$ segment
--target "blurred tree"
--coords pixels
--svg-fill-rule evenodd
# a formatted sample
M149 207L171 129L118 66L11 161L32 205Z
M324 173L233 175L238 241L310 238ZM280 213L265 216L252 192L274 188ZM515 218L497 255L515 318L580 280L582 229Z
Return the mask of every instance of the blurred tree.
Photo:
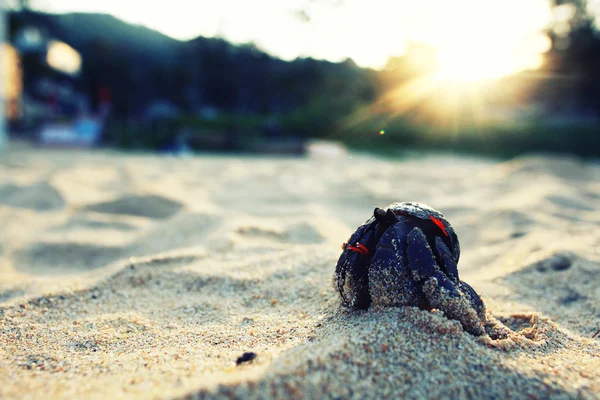
M23 11L31 9L31 2L28 0L3 0L1 4L6 10L10 10Z
M566 88L563 84L559 93L555 93L554 103L556 108L560 108L567 98L571 97L571 106L579 112L600 114L600 78L597 73L600 68L600 37L595 22L597 16L591 13L586 0L552 0L557 16L548 33L553 45L546 59L546 70L564 78L568 78L571 83Z

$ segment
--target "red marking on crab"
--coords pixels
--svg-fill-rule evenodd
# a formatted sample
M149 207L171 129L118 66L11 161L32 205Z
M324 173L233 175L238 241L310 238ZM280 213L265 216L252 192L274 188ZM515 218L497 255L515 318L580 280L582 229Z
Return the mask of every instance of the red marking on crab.
M441 229L445 236L449 236L444 225L442 221L438 219L433 216L430 216L430 219Z
M365 246L360 243L357 243L356 246L354 246L348 245L347 248L348 249L356 252L360 254L365 256L369 256L370 254L368 250Z

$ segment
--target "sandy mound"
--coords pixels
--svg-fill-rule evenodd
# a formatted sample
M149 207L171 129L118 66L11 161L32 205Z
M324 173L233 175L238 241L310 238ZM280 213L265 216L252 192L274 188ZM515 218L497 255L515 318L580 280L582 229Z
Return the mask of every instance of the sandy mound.
M78 243L49 243L39 242L25 249L16 255L16 258L21 271L43 274L58 274L67 272L84 271L104 266L111 262L123 256L121 249L117 247L98 246Z
M60 193L54 187L49 184L44 182L23 186L11 184L0 185L0 204L3 204L14 207L29 209L36 211L54 211L62 209L65 205L64 200Z
M528 266L505 278L508 284L515 289L518 295L512 296L512 300L527 302L554 320L563 321L571 329L584 336L590 336L600 327L589 323L600 314L600 306L597 293L600 279L600 269L598 263L591 261L569 252L558 252L542 258Z
M532 316L520 320L522 332L513 334L509 339L495 343L487 343L465 334L458 325L438 315L411 308L382 310L362 315L334 314L331 319L325 320L305 342L280 357L271 364L260 380L220 386L216 391L201 391L201 397L262 398L266 395L276 398L411 398L521 398L593 396L598 386L580 377L591 377L587 368L595 363L594 356L584 351L574 351L581 357L568 373L555 374L556 366L567 360L555 361L555 346L564 347L568 336L549 321ZM568 379L578 379L576 390L565 388L571 386Z
M19 297L25 294L25 292L21 290L2 290L4 291L0 291L0 302L5 302L13 298L18 297Z
M241 236L248 239L260 239L273 240L281 242L285 242L303 244L315 244L324 242L324 238L317 228L310 223L301 223L295 224L281 230L258 225L247 225L241 226L235 231Z
M589 338L600 325L600 293L596 286L600 272L600 166L569 158L555 160L544 156L528 156L506 162L441 156L397 162L354 155L333 158L273 159L202 157L185 159L93 153L22 152L17 160L31 160L10 171L20 186L9 184L0 195L0 398L440 398L597 398L600 391L600 340ZM343 240L379 206L402 200L419 200L441 210L452 224L461 242L460 275L484 297L489 314L512 330L506 338L474 337L440 312L406 308L375 308L361 312L343 309L331 279ZM65 196L60 205L24 208L8 205L19 197L35 205L43 204L51 186L37 183L23 195L24 182L43 182L58 182ZM235 363L247 351L257 355L253 360ZM85 197L76 193L81 181L87 183ZM168 198L146 193L168 193Z
M136 226L126 222L101 220L96 219L89 217L74 217L65 223L54 228L55 231L86 230L110 230L129 231L133 231L137 229Z
M120 214L138 216L156 219L163 219L171 217L179 211L182 207L181 203L156 195L132 195L121 197L115 200L90 205L83 208L84 210L110 214Z

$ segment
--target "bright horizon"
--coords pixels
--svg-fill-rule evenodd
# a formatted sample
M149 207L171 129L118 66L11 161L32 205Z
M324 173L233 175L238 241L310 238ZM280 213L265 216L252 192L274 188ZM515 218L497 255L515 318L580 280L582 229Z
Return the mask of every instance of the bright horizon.
M257 0L250 2L237 0L199 1L190 6L188 0L172 0L168 2L153 2L110 0L102 2L82 0L33 0L33 8L56 13L79 12L97 12L111 14L127 22L146 26L179 40L188 40L198 36L212 37L221 36L234 43L253 43L270 54L288 60L298 57L310 57L338 62L350 57L362 67L383 68L389 57L402 55L410 41L432 45L438 52L439 76L450 80L467 81L495 78L528 69L538 68L542 61L542 54L550 48L550 41L543 32L553 20L568 18L551 10L549 0L509 0L501 1L479 0L456 0L450 3L444 0L423 0L416 4L408 0ZM304 19L299 10L305 10L309 19Z

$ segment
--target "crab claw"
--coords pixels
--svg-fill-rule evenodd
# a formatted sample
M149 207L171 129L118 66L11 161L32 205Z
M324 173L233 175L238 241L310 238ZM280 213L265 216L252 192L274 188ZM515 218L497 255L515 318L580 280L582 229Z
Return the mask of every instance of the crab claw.
M342 297L344 304L355 307L359 309L367 309L371 303L371 299L369 294L368 271L372 256L370 252L370 248L374 247L374 233L371 224L364 224L349 238L348 242L343 245L343 251L337 264L335 278L336 285Z
M374 208L373 217L358 229L343 246L343 252L338 262L335 278L337 286L345 304L350 305L358 309L368 309L372 302L369 287L369 271L373 256L376 250L376 246L382 236L390 226L397 222L395 214L389 209L386 211L380 208Z
M437 237L434 250L430 247L427 238L421 229L414 227L407 237L407 256L411 270L413 280L422 287L422 292L429 307L441 310L449 318L458 320L466 331L477 336L485 334L484 326L485 316L485 306L475 291L467 284L459 280L456 262L447 246Z

